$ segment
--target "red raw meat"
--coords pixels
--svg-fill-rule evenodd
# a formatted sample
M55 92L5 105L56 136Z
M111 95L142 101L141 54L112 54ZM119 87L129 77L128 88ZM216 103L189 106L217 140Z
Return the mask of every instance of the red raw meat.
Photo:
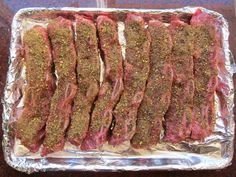
M109 143L113 145L117 145L123 142L132 138L135 132L136 126L137 112L141 102L143 98L145 87L148 76L150 63L149 64L150 44L150 35L148 31L145 27L145 23L144 20L141 16L133 14L127 14L127 17L125 23L126 50L126 56L124 64L124 91L114 111L115 123L114 129L112 131L112 136Z
M77 74L78 86L77 93L75 97L74 102L73 111L69 128L67 132L67 138L72 144L76 145L80 145L85 137L88 130L91 108L97 95L99 91L100 67L99 55L97 37L96 32L96 28L94 24L91 20L87 19L82 16L76 16L76 40L75 40L77 55Z
M193 30L191 26L181 21L177 18L173 18L169 27L170 29L172 39L173 43L172 54L171 59L173 70L174 75L172 88L171 101L169 108L165 116L165 134L164 139L174 143L182 141L186 138L190 137L192 122L193 115L192 111L193 105L194 85L193 60L193 47L192 34Z
M50 106L50 100L53 94L55 87L54 82L51 71L52 65L52 61L50 45L47 31L44 27L36 26L31 29L27 31L23 34L23 38L24 56L26 68L26 81L27 83L24 96L24 106L23 111L20 117L16 123L16 136L20 139L22 144L28 148L32 152L37 152L44 136L45 132L45 125L48 118Z
M194 117L191 138L194 139L203 139L211 134L213 130L215 123L215 110L214 106L215 94L216 89L221 92L227 94L227 87L224 87L224 84L220 84L218 76L219 70L224 73L225 69L222 61L224 61L224 57L221 45L221 32L219 26L219 22L212 16L198 9L192 17L190 24L194 27L195 31L195 45L194 62L195 84L196 86L193 103L194 103ZM223 65L218 65L221 63Z
M172 43L171 38L168 27L163 23L157 20L150 20L148 28L151 36L150 59L150 72L143 100L140 106L138 111L136 132L131 142L133 147L138 148L147 148L157 144L160 137L160 133L162 129L162 121L164 120L164 116L168 108L170 103L172 82L173 78L173 74L170 62L171 51L172 47Z
M65 132L68 126L70 121L70 117L72 110L72 102L76 93L77 86L76 83L76 75L75 71L76 61L76 55L74 43L74 38L72 26L72 22L61 17L59 17L49 23L48 27L49 35L51 40L53 51L53 60L55 65L55 69L57 77L57 87L55 92L52 98L51 103L50 114L46 126L46 133L45 138L43 144L42 155L58 151L63 149L65 138Z
M108 138L108 133L111 125L112 119L112 111L118 100L123 90L123 71L122 60L121 47L119 43L118 37L118 33L117 24L113 20L106 16L101 15L97 19L97 26L101 48L103 53L103 60L105 64L105 78L103 83L99 92L98 100L95 102L95 106L92 115L89 130L86 137L81 146L81 149L85 150L98 148L106 142Z

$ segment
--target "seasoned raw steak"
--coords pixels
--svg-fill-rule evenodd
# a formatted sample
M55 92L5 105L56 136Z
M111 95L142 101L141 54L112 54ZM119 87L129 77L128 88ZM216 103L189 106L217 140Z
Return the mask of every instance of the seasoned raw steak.
M222 60L222 56L220 52L222 51L221 47L220 38L220 32L218 26L219 25L213 17L208 14L199 10L192 16L191 23L195 30L195 37L194 69L195 76L194 74L195 85L196 85L193 102L194 108L194 117L191 138L194 139L202 139L209 135L212 131L215 124L214 99L214 94L218 85L218 70L217 65L220 60Z
M162 121L164 120L164 116L170 104L171 90L173 75L172 69L170 64L170 60L172 45L171 37L167 26L163 23L157 20L150 20L148 28L151 36L150 57L150 72L143 100L139 108L138 112L137 125L136 132L131 142L133 147L138 148L146 148L151 146L156 145L159 139L162 126Z
M33 15L33 19L39 19L45 16L47 22L43 26L35 25L23 31L22 38L22 54L26 70L26 78L23 90L23 98L13 105L12 120L19 115L18 119L13 123L16 137L32 152L37 152L42 144L42 156L62 150L66 140L77 146L82 150L99 149L108 141L109 145L116 146L125 143L130 143L133 148L149 149L158 144L161 137L165 142L178 143L184 141L202 140L211 134L215 125L215 93L219 104L219 114L226 126L229 113L227 106L227 97L230 92L228 76L222 43L221 22L210 14L198 10L193 14L162 14L125 12L61 12ZM25 106L19 111L18 107L22 100ZM103 60L102 67L99 60ZM169 25L163 22L170 21Z
M167 112L165 116L165 140L172 142L178 142L190 136L191 130L192 119L193 115L192 113L193 103L194 87L193 58L192 54L193 50L192 33L192 27L181 21L177 18L173 18L170 25L170 30L173 43L172 53L171 60L174 75L172 89L171 98L171 102Z
M122 143L126 140L130 140L133 136L135 132L136 126L137 112L143 97L146 83L149 71L149 66L150 38L149 33L145 27L145 23L142 17L138 15L132 14L128 14L125 23L126 50L126 56L124 66L125 67L124 74L124 91L119 102L116 107L114 111L115 122L115 126L112 132L112 136L110 140L110 144L115 145Z
M85 150L97 148L106 142L108 137L108 133L112 120L112 111L118 100L123 89L123 71L122 60L121 47L119 43L118 37L118 33L117 24L111 19L106 16L99 16L97 19L97 27L99 36L100 44L103 54L103 60L105 64L105 78L100 89L98 99L95 104L95 107L92 113L91 121L88 133L82 145L81 144L81 149L85 149Z
M71 105L77 89L76 82L75 65L76 67L76 54L74 45L73 38L72 22L61 17L59 17L51 22L48 26L49 35L51 40L53 51L53 59L55 66L55 70L57 77L57 87L55 92L51 101L51 105L49 118L47 122L46 129L46 134L43 145L42 156L52 152L58 151L62 149L64 145L64 140L65 132L68 126L70 119L71 111Z
M76 16L76 40L75 42L77 54L77 73L78 87L76 95L74 101L73 114L72 112L71 122L70 126L67 132L67 137L69 141L73 144L77 145L81 145L82 141L85 137L88 130L89 123L90 119L90 114L92 105L95 99L98 94L99 88L100 70L98 45L96 33L96 28L94 24L91 20L87 19L82 16Z
M36 26L31 29L27 31L23 34L23 38L24 56L26 68L26 81L27 83L24 96L24 106L22 114L16 123L16 136L20 139L22 144L27 147L30 151L34 152L38 151L39 147L42 142L42 138L45 133L45 125L49 114L50 104L50 100L53 94L55 85L53 79L51 70L52 64L51 50L50 47L47 31L44 27Z

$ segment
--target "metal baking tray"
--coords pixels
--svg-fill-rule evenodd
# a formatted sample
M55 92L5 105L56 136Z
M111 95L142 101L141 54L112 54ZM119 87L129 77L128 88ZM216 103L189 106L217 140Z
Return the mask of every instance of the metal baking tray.
M183 170L214 169L220 169L230 165L233 155L234 122L233 115L233 101L234 93L232 77L235 70L234 62L231 54L229 50L228 38L229 34L228 29L228 23L221 14L210 10L199 7L186 7L178 9L155 9L151 10L137 9L120 9L98 8L75 8L67 7L65 8L28 8L19 10L14 17L12 24L12 33L9 62L10 64L7 76L7 83L5 89L4 97L2 101L4 107L3 118L3 147L5 160L9 165L18 170L28 173L40 171L82 170L96 171L141 170L172 170L176 169ZM19 87L18 89L19 82L24 82L24 66L18 56L21 51L21 32L31 27L36 24L46 26L48 18L54 17L58 15L72 15L75 13L91 13L95 15L102 13L108 13L116 14L118 25L119 37L122 41L124 14L131 12L135 12L150 15L161 15L167 22L170 15L176 14L180 15L183 20L188 18L199 8L213 16L221 23L222 41L225 58L225 65L227 70L226 83L230 89L229 93L226 98L227 104L227 108L229 113L226 119L228 123L224 124L221 117L218 100L216 98L216 113L217 113L215 130L212 135L208 137L202 142L197 141L191 142L182 142L178 144L174 144L162 142L155 147L149 150L138 150L131 148L128 141L117 147L113 147L107 144L98 150L94 151L81 151L67 142L63 151L51 154L45 157L41 157L39 153L30 153L19 141L14 138L11 123L17 119L17 116L13 114L14 107L23 105L20 99L21 92ZM123 52L125 48L123 44L122 48Z

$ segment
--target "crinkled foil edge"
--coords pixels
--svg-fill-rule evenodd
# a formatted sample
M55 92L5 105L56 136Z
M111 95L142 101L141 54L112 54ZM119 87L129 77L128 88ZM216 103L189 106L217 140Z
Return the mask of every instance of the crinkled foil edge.
M109 171L130 170L134 171L143 170L177 170L175 169L184 170L213 169L220 169L230 165L232 160L234 147L233 143L234 135L234 116L233 111L234 103L233 99L234 95L233 81L232 77L236 70L233 58L229 48L228 35L229 37L228 24L221 14L201 7L187 7L176 9L164 9L160 10L156 9L120 9L98 8L76 8L67 7L63 8L32 8L20 9L14 17L12 25L12 35L9 62L10 66L7 75L7 80L4 92L4 98L2 99L3 107L3 122L2 126L3 130L3 143L2 141L4 155L6 162L11 166L19 171L30 173L40 171L78 170L83 171ZM38 12L46 10L53 11L57 10L62 11L81 12L79 11L106 12L140 12L161 13L165 12L174 13L193 13L198 8L199 8L217 17L222 22L223 46L226 60L225 62L226 68L228 72L227 81L230 88L230 94L227 98L227 105L230 112L228 119L228 125L226 128L226 133L224 137L220 139L216 139L222 144L221 158L215 157L208 157L211 155L209 151L208 156L195 154L186 152L162 151L154 158L150 154L150 156L129 157L127 154L121 157L116 157L112 156L108 157L103 156L104 152L100 152L96 157L88 157L78 154L79 158L59 158L46 158L30 159L23 157L16 157L12 152L12 139L9 126L12 108L14 101L14 96L12 93L13 85L16 79L16 65L12 63L16 62L17 52L16 50L17 46L17 32L21 30L20 19L22 14L29 13L36 11ZM185 146L189 146L186 142ZM173 149L177 150L174 146Z

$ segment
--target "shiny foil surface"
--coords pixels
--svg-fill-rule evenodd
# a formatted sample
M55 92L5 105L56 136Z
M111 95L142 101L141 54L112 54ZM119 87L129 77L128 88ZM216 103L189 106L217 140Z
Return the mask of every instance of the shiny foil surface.
M222 37L222 41L225 57L225 65L227 70L226 83L230 89L230 91L226 98L228 114L224 122L219 106L219 98L215 94L216 123L215 128L213 133L203 141L182 142L177 144L167 143L162 141L154 148L147 150L140 150L132 148L128 141L121 145L114 147L105 143L99 150L93 151L82 151L78 148L66 142L65 146L63 151L57 152L44 157L40 157L40 152L34 153L29 152L13 135L14 122L19 117L20 111L16 111L23 107L23 103L22 94L26 85L25 78L25 68L23 60L20 56L21 50L21 33L37 24L46 27L51 16L58 14L91 13L95 15L101 13L115 13L117 18L119 40L122 47L122 55L125 56L124 19L125 14L131 12L143 13L149 15L153 15L158 14L163 16L164 21L173 14L177 14L186 19L200 7L186 7L178 9L147 10L139 9L115 9L101 8L97 9L93 8L69 8L29 8L18 11L13 20L12 27L12 33L9 62L10 64L7 77L4 96L2 102L4 107L3 118L3 128L4 132L3 139L3 146L5 159L8 164L17 170L29 173L40 171L82 170L96 171L143 170L172 170L176 169L183 170L214 169L220 169L230 165L233 155L234 124L233 105L234 91L232 78L233 74L236 70L232 56L229 50L228 35L229 37L228 24L222 15L216 12L201 8L204 11L214 16L221 23ZM103 73L104 67L102 67L102 73ZM100 66L104 66L102 62ZM103 80L101 73L101 81Z

